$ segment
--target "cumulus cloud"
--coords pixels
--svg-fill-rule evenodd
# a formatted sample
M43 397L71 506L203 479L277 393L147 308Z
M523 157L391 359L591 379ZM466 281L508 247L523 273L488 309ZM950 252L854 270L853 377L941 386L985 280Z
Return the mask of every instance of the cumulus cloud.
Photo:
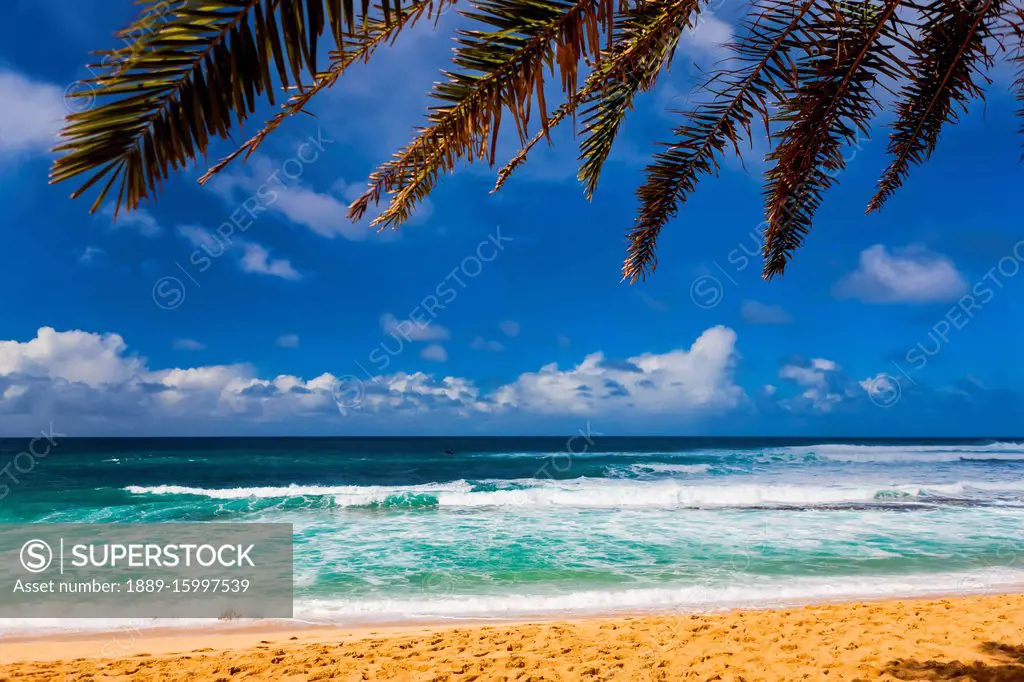
M84 384L91 387L97 387L109 384L122 384L139 375L143 366L142 360L127 355L127 348L121 336L114 334L97 334L81 331L59 332L49 327L39 328L36 338L24 343L13 341L0 341L0 375L10 375L14 374Z
M68 110L65 106L63 90L55 85L35 80L17 72L0 68L0 100L4 103L0 110L0 154L12 155L38 153L46 153L57 143L57 136Z
M562 370L555 364L544 366L537 372L523 374L515 382L497 390L493 398L498 405L564 413L593 413L612 408L630 408L646 413L659 414L711 409L726 409L735 407L743 397L743 391L732 382L735 353L736 333L726 327L715 327L704 332L687 351L682 349L662 354L648 353L621 361L610 360L600 352L589 355L576 367Z
M771 305L752 300L744 300L741 305L740 313L743 320L751 324L764 325L780 325L790 323L791 319L784 309L777 305Z
M485 394L470 379L419 372L359 377L323 373L310 379L284 374L262 379L252 365L241 364L151 369L145 360L131 353L120 335L72 331L60 332L46 326L31 341L0 341L0 423L5 432L29 432L50 420L63 431L73 435L126 433L247 432L262 425L282 431L308 430L321 433L332 428L353 428L353 424L376 424L378 429L419 424L451 430L454 419L485 415L492 417L574 415L582 412L605 419L671 415L674 424L692 416L731 410L744 399L743 390L733 383L736 334L722 326L707 330L688 348L616 360L595 352L576 366L562 370L551 364ZM423 349L425 359L440 362L448 358L442 346L433 343ZM348 386L359 398L339 416L339 396L348 395Z
M843 277L833 286L833 294L838 298L851 298L876 303L923 303L955 300L967 291L968 283L949 258L920 246L911 246L889 252L884 245L878 244L861 252L858 268Z
M284 348L297 348L299 345L299 336L295 334L288 334L277 337L276 346Z
M815 358L810 360L794 359L782 366L778 378L793 381L798 386L798 394L794 397L779 399L779 405L785 409L799 411L830 412L838 405L850 400L864 397L864 393L857 388L857 384L844 375L836 362L823 358ZM772 386L769 396L776 394L776 388Z
M499 327L503 334L509 337L516 337L520 334L521 326L519 322L512 320L507 320L500 323Z

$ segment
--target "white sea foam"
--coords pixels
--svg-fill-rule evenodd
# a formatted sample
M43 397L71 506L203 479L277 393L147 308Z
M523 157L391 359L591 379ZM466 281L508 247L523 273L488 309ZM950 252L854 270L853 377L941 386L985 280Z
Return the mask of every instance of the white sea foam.
M432 597L392 598L382 594L371 599L298 599L295 603L295 621L343 624L365 622L439 621L453 619L494 619L531 616L562 616L637 611L694 613L740 608L773 608L840 600L891 598L937 595L968 595L1019 592L1024 590L1024 571L1002 568L957 573L930 573L895 576L855 576L766 578L731 573L725 582L703 581L694 584L624 590L596 590L549 593L476 595L448 593ZM213 619L34 619L0 618L0 633L60 631L104 631L205 626L234 627L250 625L253 621L243 621L227 626Z
M631 473L636 474L657 473L698 475L708 473L712 466L708 464L676 464L654 463L638 463L629 465L627 469Z
M961 482L926 484L869 484L848 486L722 482L713 484L689 482L677 479L649 480L579 478L565 481L526 479L503 482L503 489L482 489L466 481L406 486L300 486L212 489L171 486L131 486L125 489L134 494L167 495L193 495L216 499L261 499L266 498L331 497L336 505L344 507L415 503L422 506L477 508L499 507L508 508L685 508L787 506L796 507L864 503L926 502L938 498L961 497L977 498L982 493L1024 491L1024 483L1018 481L996 482Z
M710 581L669 587L623 590L563 592L552 594L486 595L479 596L448 594L432 598L394 599L383 597L370 600L296 600L295 618L314 622L346 623L361 620L378 621L432 620L456 618L498 618L537 615L589 614L636 610L693 612L745 608L781 607L835 600L868 599L937 595L972 595L1024 590L1024 571L1008 569L989 569L958 573L939 573L896 576L861 576L821 578L802 577L772 578L732 575L732 580L718 583Z

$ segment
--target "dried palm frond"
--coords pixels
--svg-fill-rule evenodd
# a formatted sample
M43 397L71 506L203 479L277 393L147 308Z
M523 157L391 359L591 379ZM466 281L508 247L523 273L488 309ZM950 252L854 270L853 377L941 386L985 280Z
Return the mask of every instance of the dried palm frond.
M1017 68L1017 76L1013 84L1016 99L1020 104L1017 114L1018 118L1024 119L1024 8L1014 6L1006 17L1006 29L1014 43L1011 49L1011 60ZM1019 132L1024 135L1024 122L1022 122Z
M86 173L86 181L72 196L77 197L97 183L106 179L90 209L97 210L115 184L119 185L114 215L122 208L136 209L141 199L155 194L160 183L207 151L211 138L227 138L231 129L253 113L259 96L273 101L275 87L301 83L303 73L316 73L317 42L328 27L340 48L346 22L351 31L356 21L354 0L143 0L144 8L139 18L118 35L132 43L123 49L101 52L103 62L92 66L100 71L77 96L96 98L100 105L70 115L56 151L64 153L53 165L50 182L60 182ZM398 0L384 0L383 11L389 16L398 9Z
M933 0L924 10L926 20L920 38L914 43L911 64L913 75L901 92L903 98L898 107L898 118L891 132L888 151L894 158L879 182L877 192L868 205L868 212L879 210L887 199L903 184L911 163L919 165L929 158L937 145L940 132L946 123L958 121L958 107L964 110L972 99L984 97L976 79L988 80L981 72L982 68L992 66L994 60L985 43L992 35L1002 10L1003 0L983 0L968 9L966 3L956 0Z
M760 117L767 127L769 102L784 99L786 91L794 88L793 51L804 51L808 42L808 28L816 11L821 12L821 0L805 0L795 5L788 0L773 0L762 5L761 13L746 24L744 36L730 47L741 67L718 70L711 75L707 87L714 87L717 95L712 102L697 106L693 111L684 113L687 122L673 131L676 139L655 155L654 160L645 170L646 180L637 192L642 207L628 238L629 245L622 276L632 282L643 278L657 267L656 243L662 229L677 212L678 208L695 189L701 175L718 172L718 157L730 144L739 156L739 140L744 134L750 137L753 118Z
M1013 87L1024 119L1024 8L1019 0L755 0L728 60L702 84L709 96L690 110L646 168L622 275L634 283L656 269L658 237L704 176L718 173L721 155L753 136L758 118L774 148L767 157L764 277L779 275L803 241L824 194L845 167L842 146L857 143L881 108L878 88L898 91L888 150L892 159L868 208L874 212L906 181L910 167L931 157L943 128L990 84L984 73L1003 51L1019 73ZM262 99L274 104L276 88L292 91L280 109L247 141L201 176L202 183L237 158L247 158L275 131L357 63L366 60L424 17L434 16L459 0L337 0L139 0L143 12L120 35L128 46L99 53L102 61L76 97L96 99L97 106L69 115L50 181L80 180L74 198L95 187L94 212L117 187L114 212L136 209L142 199L156 196L164 179L207 153L209 146L251 117ZM468 26L456 31L455 65L431 93L439 101L409 144L371 174L368 190L350 206L349 217L357 219L386 194L390 204L371 224L396 229L458 162L483 159L492 165L503 115L512 119L521 149L498 173L496 191L556 124L583 111L579 177L589 199L637 95L653 87L706 14L705 0L463 0ZM556 81L565 98L551 115L548 110L546 80ZM325 71L317 70L317 54L326 38L335 41Z
M244 160L249 158L270 134L274 132L285 120L305 110L310 101L323 90L333 86L350 66L360 61L368 61L379 46L393 43L403 29L411 28L421 19L437 16L458 0L412 0L391 22L378 18L385 16L385 6L377 5L375 14L365 17L362 32L343 35L342 49L333 51L330 56L331 62L327 70L317 75L311 85L298 87L298 92L292 95L277 114L273 117L254 135L237 149L209 169L199 180L200 184L204 184L244 152Z
M499 171L493 192L499 191L509 177L526 159L528 154L539 141L548 137L548 131L588 102L592 104L592 123L588 120L588 127L593 130L592 136L580 144L586 148L580 159L594 159L584 176L581 168L581 181L595 183L619 126L630 108L634 95L652 88L663 67L669 63L682 31L699 20L699 12L703 0L674 0L666 3L648 3L621 11L615 22L616 32L612 48L604 51L598 66L589 74L583 87L558 108L541 130ZM586 194L592 196L592 187Z
M814 38L812 55L797 64L799 87L795 94L783 102L780 113L772 118L787 125L773 137L780 143L767 157L776 164L766 174L766 227L764 233L764 277L768 279L783 273L788 260L800 245L809 230L823 193L833 185L846 163L842 150L843 143L855 143L857 131L869 134L868 123L879 107L874 88L880 78L895 80L906 71L893 49L901 42L900 0L884 0L874 12L851 17L834 8L824 8L808 30Z
M586 55L599 55L602 32L609 33L614 12L614 0L478 0L475 10L463 14L491 30L459 30L453 63L462 70L445 73L448 80L435 86L433 96L445 104L433 108L428 118L430 125L422 129L410 144L370 175L368 190L349 207L349 218L360 219L371 203L378 203L383 193L392 195L388 207L370 223L381 228L396 227L408 219L416 204L432 190L441 171L450 172L458 160L487 158L492 165L503 111L507 110L513 119L521 141L525 142L533 100L537 100L542 126L547 127L544 68L557 62L563 90L571 97L575 94L579 61Z

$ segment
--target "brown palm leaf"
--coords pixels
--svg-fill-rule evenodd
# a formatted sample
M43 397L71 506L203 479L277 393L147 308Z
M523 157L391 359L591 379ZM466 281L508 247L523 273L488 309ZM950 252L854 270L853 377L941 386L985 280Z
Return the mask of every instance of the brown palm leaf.
M780 144L767 157L776 164L767 172L763 275L767 279L783 273L788 260L804 240L824 192L833 185L846 162L842 152L842 144L854 142L858 130L867 134L869 121L878 110L878 102L873 90L880 78L896 80L906 71L893 48L901 42L900 29L905 27L897 13L901 6L900 0L885 0L873 12L848 17L835 7L824 7L809 31L814 38L809 56L798 64L799 90L785 102L775 120L787 126L774 136Z
M599 55L602 31L610 31L614 9L613 0L478 0L475 11L463 13L490 30L459 30L453 62L462 70L445 73L448 80L435 86L433 96L445 103L430 110L429 126L422 128L411 143L370 175L369 188L349 208L349 218L360 219L372 203L377 204L385 192L391 195L388 207L370 223L381 228L396 227L407 220L417 204L433 189L441 172L450 172L460 159L487 158L492 165L503 112L509 111L522 142L526 141L532 103L536 97L543 128L547 126L544 71L547 66L557 63L563 89L570 97L575 94L579 62L586 54Z
M936 147L943 126L958 119L957 107L964 109L971 100L983 97L983 92L976 82L978 78L987 80L980 71L980 67L991 67L993 60L987 46L1002 11L1003 0L984 0L968 9L966 3L958 0L933 0L925 10L926 19L920 39L915 42L911 67L914 74L902 90L903 99L898 106L898 118L891 133L888 150L893 159L879 183L877 192L868 205L868 212L879 210L887 199L902 185L912 163L918 165L927 160Z
M90 209L96 211L115 184L119 185L115 209L136 209L141 199L154 195L172 170L181 170L206 151L212 138L227 138L231 130L255 111L257 98L265 97L273 103L275 87L301 83L303 73L315 73L318 40L328 28L340 49L343 45L346 21L350 30L356 27L354 0L144 0L141 16L119 35L132 41L129 47L103 53L103 62L94 66L102 71L77 96L98 98L99 105L69 116L51 173L51 183L86 175L86 180L71 196L77 197L99 182L105 180ZM389 16L399 0L384 0L383 9Z

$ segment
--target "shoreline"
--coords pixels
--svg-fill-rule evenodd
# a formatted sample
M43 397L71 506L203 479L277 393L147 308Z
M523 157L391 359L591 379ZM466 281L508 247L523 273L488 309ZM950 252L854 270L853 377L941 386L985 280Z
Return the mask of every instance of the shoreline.
M779 611L832 605L967 599L1000 596L1024 596L1024 585L1003 585L997 590L971 592L942 590L931 592L879 595L823 597L736 605L726 604L701 608L670 607L581 610L515 614L500 616L481 616L427 617L407 619L360 620L345 623L309 621L300 619L267 619L246 622L226 621L180 624L129 625L77 630L48 629L44 630L21 629L6 633L0 630L0 662L4 644L13 645L29 642L73 643L80 640L99 641L129 633L140 639L172 638L194 634L214 636L254 633L272 634L281 632L298 633L315 630L329 632L356 633L399 632L444 629L456 627L481 627L661 617L714 616L739 612Z
M968 679L973 666L998 667L1004 676L979 679L1024 679L1024 593L991 595L840 601L776 608L738 609L713 613L611 614L585 617L557 616L550 619L508 619L503 622L336 626L284 622L49 635L0 638L0 680L92 675L106 679L188 679L217 679L227 670L248 670L257 679L312 679L319 668L345 679L360 672L370 679L418 678L429 671L472 670L485 680L527 670L536 673L534 679L679 679L692 669L708 676L745 674L746 679L790 679L810 675L809 679L855 679L954 679L945 677L885 676L887 667L907 664L906 675L927 665L962 666Z

